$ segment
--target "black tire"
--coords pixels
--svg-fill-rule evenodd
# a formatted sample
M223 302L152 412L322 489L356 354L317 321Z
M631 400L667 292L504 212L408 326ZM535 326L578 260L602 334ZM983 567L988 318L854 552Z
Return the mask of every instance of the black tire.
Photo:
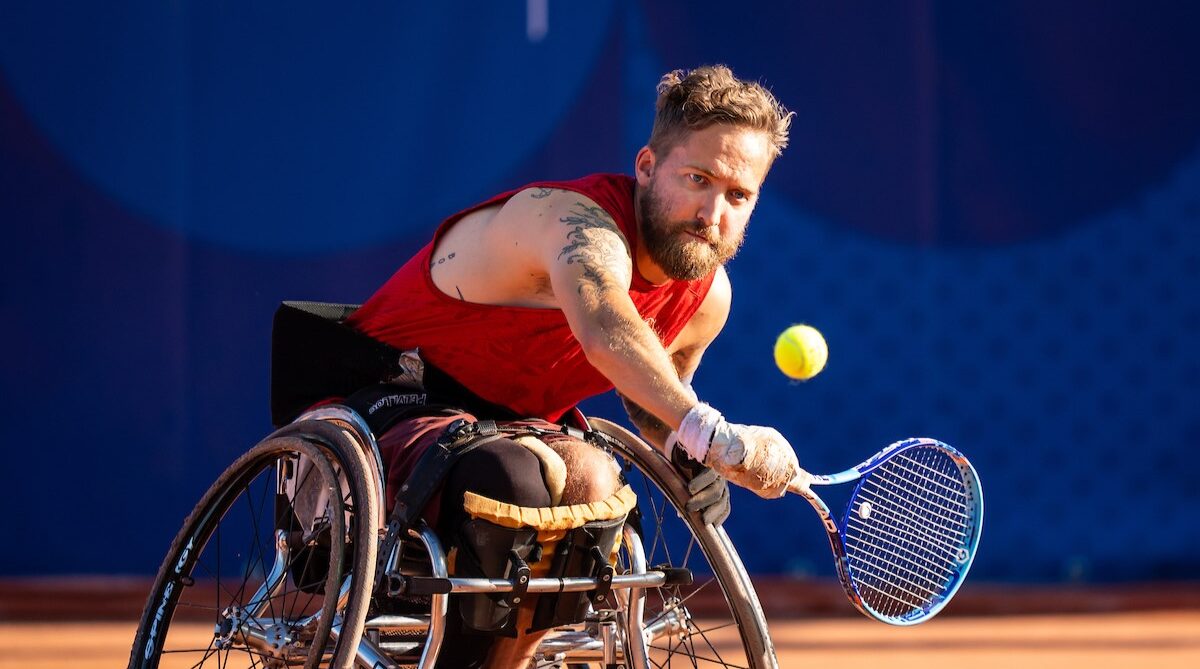
M623 463L628 478L639 497L639 518L632 519L641 537L649 566L665 565L692 570L696 579L692 585L663 587L646 591L644 621L652 621L669 615L680 621L684 634L664 635L649 644L649 667L749 667L755 669L776 669L778 665L764 616L753 585L724 529L704 524L698 515L683 510L688 496L685 484L669 461L650 446L619 425L600 419L591 419L591 428L609 437L616 457Z
M376 490L377 482L375 469L362 446L347 427L323 420L310 420L295 423L280 429L274 436L297 436L319 445L332 456L335 471L339 474L343 487L343 501L348 519L345 538L346 577L350 579L349 589L345 594L346 600L338 605L340 617L330 666L339 669L351 669L372 598L382 512Z
M285 655L292 664L304 659L304 667L352 667L371 597L379 527L379 506L374 469L350 430L327 421L306 421L281 428L230 465L197 504L173 542L153 585L131 650L130 669L180 664L184 667L240 667L265 667ZM289 637L274 644L259 638L257 648L246 636L220 630L233 627L232 607L245 608L274 562L275 533L281 529L289 535L289 562L279 591L265 603L270 625L256 629L265 638ZM277 473L297 465L302 456L313 464L303 475L328 497L324 531L302 547L294 541L306 533L284 497L277 494ZM223 536L240 529L246 552L231 551ZM187 636L198 632L191 617L199 617L210 633L203 643ZM229 573L229 559L239 559L246 564Z
M262 602L271 624L237 623L237 609L247 609L275 562L276 526L293 539L286 544L298 549L306 539L329 544L346 533L344 493L326 450L297 437L269 437L236 460L205 493L174 540L154 582L132 646L129 668L150 669L162 666L204 667L270 666L275 647L251 649L245 641L248 634L261 633L273 647L282 633L292 637L279 651L305 653L304 668L316 668L323 660L335 615L344 562L342 550L314 551L293 550L278 591ZM277 473L295 471L302 456L314 464L305 474L305 484L320 486L330 500L322 517L323 532L306 532L290 512L277 513ZM295 582L295 573L321 574L320 581Z

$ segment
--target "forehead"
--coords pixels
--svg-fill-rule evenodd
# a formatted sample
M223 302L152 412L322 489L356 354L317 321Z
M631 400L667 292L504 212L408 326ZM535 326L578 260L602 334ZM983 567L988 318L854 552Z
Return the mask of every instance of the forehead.
M743 186L756 188L762 184L771 163L769 138L765 132L756 130L719 124L715 124L689 134L671 149L665 161L671 168L688 167L700 168L715 176L739 182Z

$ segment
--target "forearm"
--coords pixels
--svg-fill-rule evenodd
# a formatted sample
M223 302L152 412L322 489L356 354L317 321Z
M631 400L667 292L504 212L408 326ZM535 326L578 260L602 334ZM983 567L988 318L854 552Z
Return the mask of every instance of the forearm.
M631 421L638 429L644 438L661 451L665 452L666 439L672 430L666 424L628 398L618 394Z
M636 406L647 418L642 422L655 429L645 433L649 436L661 431L664 440L667 433L678 428L683 418L695 404L695 399L685 388L678 376L675 366L651 328L635 314L621 314L619 307L597 310L595 326L586 329L596 334L584 341L584 350L590 363L613 383L623 400ZM661 427L648 424L653 418ZM639 429L644 429L640 422Z
M628 293L634 272L634 261L624 237L608 212L593 202L571 194L559 194L547 208L546 265L555 296L590 364L610 381L618 391L672 429L676 429L695 402L685 390L661 341L639 314Z

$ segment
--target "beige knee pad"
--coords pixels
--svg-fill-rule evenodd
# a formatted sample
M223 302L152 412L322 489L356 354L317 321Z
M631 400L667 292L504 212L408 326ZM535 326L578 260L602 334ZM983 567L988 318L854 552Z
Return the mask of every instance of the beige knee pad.
M545 555L552 556L558 543L569 530L580 527L592 521L624 518L637 504L637 498L630 485L626 485L605 499L589 503L547 507L524 507L502 502L470 492L465 493L464 508L471 518L485 520L501 527L513 529L531 528L537 531L537 540L542 546ZM530 566L535 577L545 576L550 567L551 559L547 559ZM617 534L613 546L604 548L609 552L610 563L615 560L621 537Z
M541 440L531 435L520 435L513 440L525 447L539 459L544 480L551 498L551 506L559 506L566 483L566 464L562 457Z

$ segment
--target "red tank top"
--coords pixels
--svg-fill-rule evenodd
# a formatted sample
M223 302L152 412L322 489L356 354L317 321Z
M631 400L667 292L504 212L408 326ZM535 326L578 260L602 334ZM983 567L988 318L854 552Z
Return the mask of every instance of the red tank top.
M613 386L587 360L560 309L483 305L448 297L435 286L430 275L430 255L440 236L462 217L474 211L505 202L516 193L529 187L547 187L577 192L593 200L611 215L636 254L638 239L633 200L634 179L622 175L598 174L567 182L540 182L501 194L444 220L433 240L405 264L348 320L354 327L398 349L419 348L423 359L446 373L479 397L512 410L517 415L557 421L581 400L610 390ZM640 275L635 266L630 296L637 309L665 345L670 344L699 307L710 287L713 275L691 282L671 281L655 286Z

